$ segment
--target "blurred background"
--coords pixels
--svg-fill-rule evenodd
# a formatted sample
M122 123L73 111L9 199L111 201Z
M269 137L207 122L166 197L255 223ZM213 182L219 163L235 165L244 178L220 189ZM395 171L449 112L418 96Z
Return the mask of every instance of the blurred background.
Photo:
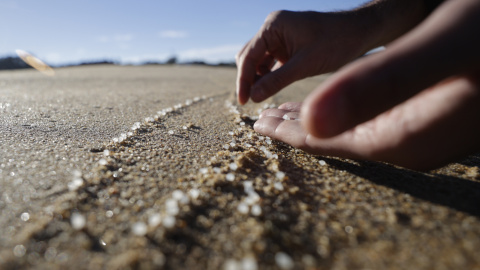
M98 1L24 0L0 0L0 69L9 69L26 66L15 54L16 49L25 50L52 66L62 66L99 63L132 64L137 65L151 63L174 63L224 65L233 65L236 52L255 34L269 13L279 9L297 10L333 11L349 9L361 5L366 0L309 0L299 1L283 0L269 1L257 0L231 1L209 0L200 1L186 0L164 1Z

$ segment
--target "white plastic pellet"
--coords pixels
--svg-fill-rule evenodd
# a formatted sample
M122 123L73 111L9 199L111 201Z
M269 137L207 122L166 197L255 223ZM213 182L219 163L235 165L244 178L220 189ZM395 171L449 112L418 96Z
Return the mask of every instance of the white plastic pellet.
M234 181L235 177L233 173L228 173L226 176L226 180L229 181Z
M148 225L151 227L156 227L161 224L162 220L161 215L157 213L150 215L148 219Z
M238 165L235 163L230 163L229 166L230 169L234 171L236 171L238 169Z
M247 214L249 210L249 206L246 204L242 202L238 204L237 209L241 214Z
M256 216L260 216L262 214L262 210L260 206L256 204L251 207L251 211L252 215Z
M138 236L142 236L146 235L147 231L147 225L143 222L137 222L132 225L132 233Z
M223 270L242 270L242 266L239 262L234 259L230 259L226 260L223 266Z
M179 190L174 190L172 193L172 198L178 201L182 200L186 195L185 195L183 191Z
M103 159L100 159L98 163L100 164L98 165L106 165L108 163L106 159L102 158Z
M162 224L165 228L172 228L174 227L176 222L176 218L173 216L169 216L171 215L167 216L163 219Z
M293 268L294 266L294 262L292 258L287 254L283 252L277 252L275 255L275 261L278 267L284 270L288 270Z
M72 181L67 184L68 188L70 191L74 191L76 190L84 184L84 180L81 178L74 178Z
M71 216L71 224L74 230L80 230L84 228L86 224L86 218L81 214L77 213L73 213Z
M258 265L257 262L254 257L250 256L242 259L241 263L242 265L242 269L245 270L256 270L258 269Z
M190 197L194 200L198 198L200 194L200 191L197 189L190 189L188 193Z
M280 190L278 191L283 191L284 189L283 185L281 185L283 184L279 182L275 182L273 185L275 189Z
M26 221L25 222L29 220L30 218L30 214L27 212L23 212L25 213L22 213L20 217L22 221Z
M165 203L166 211L169 215L173 215L174 216L178 214L179 212L178 202L174 199L167 199Z

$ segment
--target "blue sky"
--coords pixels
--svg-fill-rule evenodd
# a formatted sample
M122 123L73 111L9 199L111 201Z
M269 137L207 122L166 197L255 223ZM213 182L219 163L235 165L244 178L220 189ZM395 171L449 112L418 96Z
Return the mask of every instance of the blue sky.
M14 55L16 49L22 49L53 65L108 59L126 63L139 63L146 60L163 61L174 54L180 61L203 60L213 63L220 61L232 61L236 52L257 32L266 17L271 11L283 9L294 10L309 10L326 11L347 9L361 5L366 0L316 0L294 1L288 0L266 1L262 0L228 1L211 0L201 1L186 0L164 1L142 0L143 1L103 0L68 1L62 0L0 0L0 56Z

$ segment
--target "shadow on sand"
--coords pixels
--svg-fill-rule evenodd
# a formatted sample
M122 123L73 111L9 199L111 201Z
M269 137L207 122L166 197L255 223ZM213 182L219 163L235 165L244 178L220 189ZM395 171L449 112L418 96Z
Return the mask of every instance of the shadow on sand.
M355 164L337 159L321 157L330 165L338 169L347 171L353 174L373 182L411 195L417 198L452 208L475 216L480 217L480 182L477 182L462 178L435 173L424 173L405 169L382 163L366 161L359 161ZM477 154L459 162L459 164L472 167L480 167L480 156Z

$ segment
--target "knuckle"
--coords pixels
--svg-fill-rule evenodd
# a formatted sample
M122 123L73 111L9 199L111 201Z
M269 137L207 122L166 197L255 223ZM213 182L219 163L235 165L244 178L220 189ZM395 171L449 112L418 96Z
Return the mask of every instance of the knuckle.
M278 15L281 11L274 11L269 14L268 15L265 20L265 23L267 23L275 21Z
M293 12L285 10L284 10L278 10L270 13L266 18L264 24L266 29L269 29L273 26L277 26L283 22L284 21L285 21L289 14Z
M283 10L276 10L278 11L274 11L269 14L266 19L266 22L271 22L282 19L283 18L287 15L291 13L291 11Z

